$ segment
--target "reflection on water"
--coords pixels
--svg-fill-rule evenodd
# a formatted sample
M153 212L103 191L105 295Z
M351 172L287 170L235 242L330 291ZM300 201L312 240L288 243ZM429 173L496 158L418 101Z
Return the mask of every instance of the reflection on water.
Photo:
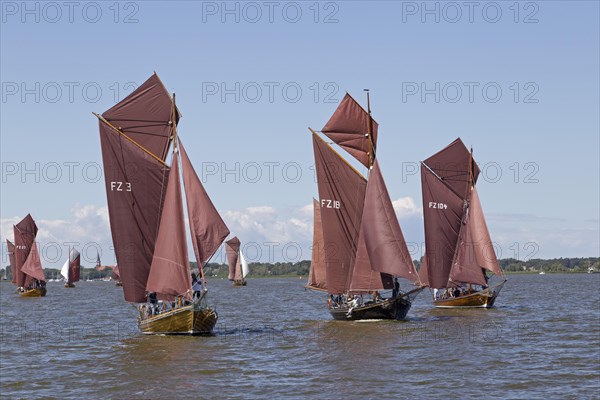
M600 325L599 320L600 275L511 275L493 310L432 309L427 291L417 298L406 322L384 321L355 322L333 321L326 310L326 295L306 291L300 279L251 279L246 287L235 288L227 281L210 281L210 301L217 309L220 318L213 337L145 336L137 333L135 308L123 301L121 289L108 282L80 282L75 289L66 289L59 283L50 282L46 298L19 298L9 283L2 283L0 301L2 359L0 369L3 396L150 398L215 397L240 398L287 397L350 398L478 396L545 398L550 397L595 397L600 391Z

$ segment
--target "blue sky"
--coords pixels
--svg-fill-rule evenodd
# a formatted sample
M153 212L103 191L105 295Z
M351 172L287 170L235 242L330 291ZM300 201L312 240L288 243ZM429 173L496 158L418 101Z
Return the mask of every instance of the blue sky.
M420 179L415 166L459 136L472 147L484 173L477 185L493 240L504 258L599 256L599 5L594 1L474 2L471 10L464 3L367 1L313 2L121 2L75 2L71 10L61 2L3 2L0 44L2 189L1 196L2 239L11 238L12 224L30 211L39 224L41 242L58 242L54 249L47 246L46 266L61 264L53 254L68 241L100 243L108 263L111 258L103 179L95 179L101 162L97 123L91 112L103 112L157 70L168 89L177 93L177 102L183 114L179 132L207 189L234 234L245 243L257 243L261 254L249 247L250 259L278 261L297 258L293 252L283 253L286 243L297 243L308 259L312 224L310 200L317 192L309 127L321 129L346 90L364 104L363 88L371 88L373 115L380 124L378 157L408 242L423 242Z

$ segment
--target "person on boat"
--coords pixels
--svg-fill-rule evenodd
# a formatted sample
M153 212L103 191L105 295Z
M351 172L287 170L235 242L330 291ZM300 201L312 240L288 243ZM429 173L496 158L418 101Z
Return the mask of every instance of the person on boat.
M456 297L460 297L461 293L461 291L457 286L454 290L453 295L453 297L458 298Z
M378 302L382 299L381 298L378 292L379 291L374 291L373 296L373 302L377 303Z
M193 297L194 301L196 301L201 298L203 288L201 280L199 279L195 273L191 274L192 279L192 283Z
M394 278L394 288L392 294L392 298L393 298L397 297L400 292L400 286L397 278Z
M156 307L157 305L157 296L155 292L150 292L147 297L150 304L149 307L149 314L152 315L156 315L157 313Z

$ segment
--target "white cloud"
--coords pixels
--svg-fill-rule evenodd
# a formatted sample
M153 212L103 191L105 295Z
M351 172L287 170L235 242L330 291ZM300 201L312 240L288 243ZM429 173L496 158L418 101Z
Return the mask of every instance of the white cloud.
M422 208L417 207L412 197L401 197L396 200L392 200L392 204L397 215L399 219L410 217L416 215L422 215Z

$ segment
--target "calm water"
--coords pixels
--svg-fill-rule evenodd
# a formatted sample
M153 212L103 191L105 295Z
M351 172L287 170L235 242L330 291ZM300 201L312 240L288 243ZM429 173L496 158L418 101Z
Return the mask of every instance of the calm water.
M47 297L34 299L19 298L10 284L0 283L1 343L0 377L2 398L40 397L53 398L320 398L472 398L477 396L503 398L600 398L600 274L546 275L511 275L493 310L437 310L430 307L428 291L417 298L406 322L333 322L325 308L325 294L304 291L301 279L251 279L245 288L233 288L228 281L210 281L210 298L220 315L215 337L142 336L135 325L136 309L122 300L122 291L109 282L80 282L75 289L64 289L61 283L49 282Z

